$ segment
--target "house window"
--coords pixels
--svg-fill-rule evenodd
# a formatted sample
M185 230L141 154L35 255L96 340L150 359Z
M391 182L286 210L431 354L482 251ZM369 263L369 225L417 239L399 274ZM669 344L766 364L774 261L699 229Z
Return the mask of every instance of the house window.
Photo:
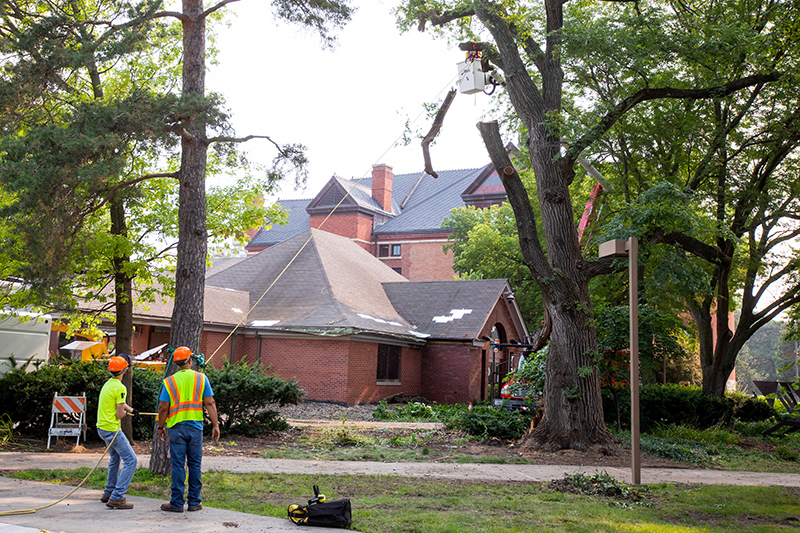
M379 257L388 257L389 255L389 245L379 245Z
M378 344L377 370L377 374L376 378L378 382L395 381L400 381L400 365L401 347L392 345Z
M391 256L396 257L402 256L401 255L401 245L399 244L393 244L391 250Z
M402 268L400 267L394 267L393 270L399 274L403 275L402 274Z

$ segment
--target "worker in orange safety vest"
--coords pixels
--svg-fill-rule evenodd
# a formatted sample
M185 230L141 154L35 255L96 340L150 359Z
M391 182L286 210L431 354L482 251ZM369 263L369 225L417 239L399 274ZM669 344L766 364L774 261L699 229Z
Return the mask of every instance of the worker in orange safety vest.
M203 422L203 408L205 407L212 424L212 437L216 443L220 436L217 411L212 389L206 376L191 369L192 351L186 347L178 347L173 354L173 360L179 367L179 371L164 380L159 399L158 418L158 428L159 438L164 441L169 430L172 481L170 502L161 505L161 510L173 512L184 512L184 502L188 503L188 511L197 511L202 509L200 493L202 488L201 474ZM188 466L188 492L184 501L186 466Z

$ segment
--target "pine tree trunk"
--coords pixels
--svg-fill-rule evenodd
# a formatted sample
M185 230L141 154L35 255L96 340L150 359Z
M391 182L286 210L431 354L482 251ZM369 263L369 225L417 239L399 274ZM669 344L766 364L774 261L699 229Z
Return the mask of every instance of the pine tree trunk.
M207 248L205 175L206 171L207 143L205 123L200 116L186 118L183 124L181 167L179 173L180 188L179 195L179 241L177 251L174 306L171 322L170 347L186 346L196 353L200 351L203 326L205 267ZM183 0L183 86L182 93L184 98L203 97L205 81L205 23L202 0ZM168 458L168 439L163 443L155 431L149 469L155 473L166 476L170 469ZM172 364L168 374L174 373L176 367Z
M133 313L132 292L132 279L124 273L124 265L130 261L130 256L124 255L113 257L115 283L116 342L115 349L117 354L123 353L131 355L132 350ZM111 234L127 237L127 227L123 200L119 194L115 194L110 200ZM127 403L134 407L133 388L133 368L123 376L122 382L127 389ZM132 418L126 415L121 422L121 429L130 442L133 442Z

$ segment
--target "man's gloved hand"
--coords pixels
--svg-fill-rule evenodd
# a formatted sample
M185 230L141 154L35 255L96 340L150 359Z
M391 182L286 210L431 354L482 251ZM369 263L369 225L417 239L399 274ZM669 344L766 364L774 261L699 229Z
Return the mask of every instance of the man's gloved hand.
M139 411L135 408L133 408L132 413L134 416L138 416L140 414Z

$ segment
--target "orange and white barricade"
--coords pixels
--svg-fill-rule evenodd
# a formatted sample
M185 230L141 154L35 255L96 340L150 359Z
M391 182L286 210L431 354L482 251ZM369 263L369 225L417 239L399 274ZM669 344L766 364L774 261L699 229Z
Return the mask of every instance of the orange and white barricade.
M86 441L86 424L85 420L86 402L85 392L82 396L60 396L56 393L54 396L51 414L51 423L48 435L48 439L47 448L49 449L52 436L60 437L63 436L77 436L76 446L79 445L81 433Z

